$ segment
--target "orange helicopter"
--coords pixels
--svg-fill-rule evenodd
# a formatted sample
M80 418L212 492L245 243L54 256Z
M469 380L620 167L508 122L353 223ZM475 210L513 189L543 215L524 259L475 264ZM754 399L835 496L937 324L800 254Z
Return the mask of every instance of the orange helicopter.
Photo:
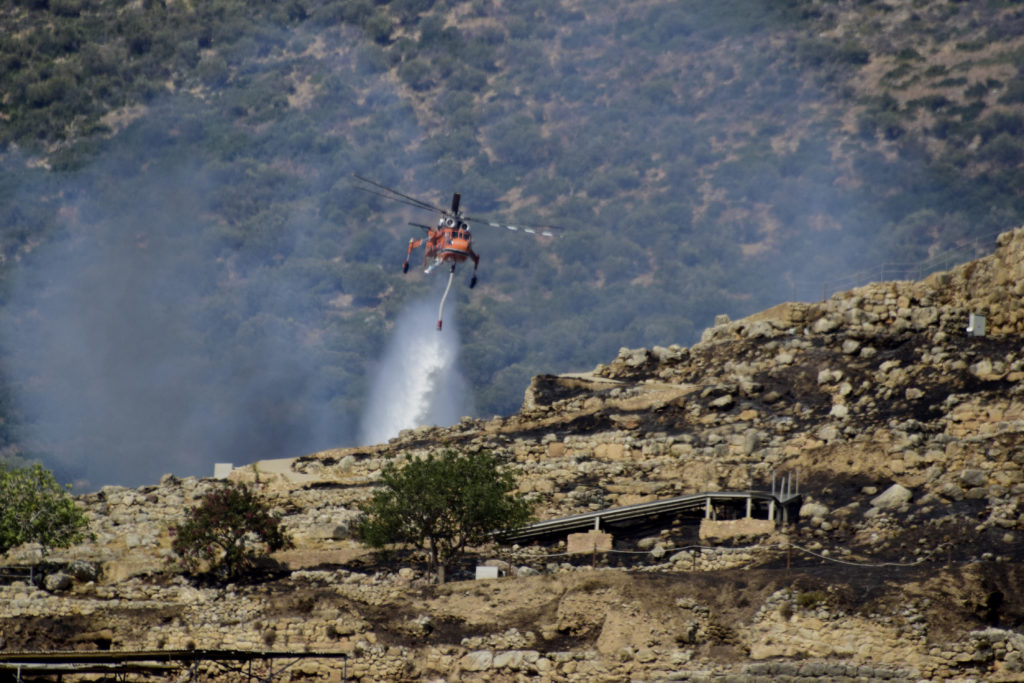
M469 221L484 223L493 227L503 227L510 230L553 237L553 233L546 228L522 227L498 223L485 219L466 216L460 210L461 195L454 192L450 209L445 209L408 195L357 174L353 174L356 179L368 185L357 188L384 198L440 214L437 228L411 221L410 225L424 229L427 235L419 239L410 238L406 257L402 265L403 274L408 272L410 259L415 249L424 246L424 272L429 273L444 263L450 264L449 280L439 307L437 330L441 330L445 303L453 280L457 264L471 259L475 267L469 283L470 289L477 285L476 272L481 258L472 248L472 234Z

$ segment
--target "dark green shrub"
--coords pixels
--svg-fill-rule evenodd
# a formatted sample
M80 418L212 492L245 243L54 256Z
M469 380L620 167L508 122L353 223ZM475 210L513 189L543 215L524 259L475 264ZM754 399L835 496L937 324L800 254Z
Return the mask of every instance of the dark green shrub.
M366 21L363 27L368 37L376 43L381 44L387 44L390 40L393 29L393 24L390 15L383 11L379 11Z
M419 91L428 90L433 84L432 69L428 63L420 59L413 59L402 64L398 70L398 77L413 89Z
M292 541L281 525L279 516L271 513L266 505L248 485L229 482L219 489L207 495L198 506L188 510L184 524L171 530L174 537L172 549L182 560L187 571L195 574L205 564L214 575L224 580L235 578L251 570L257 561L271 552L291 547Z
M825 602L828 596L822 591L800 592L796 597L796 604L803 609L811 609Z
M1024 79L1016 79L1007 83L1003 93L999 101L1002 104L1016 104L1024 102Z

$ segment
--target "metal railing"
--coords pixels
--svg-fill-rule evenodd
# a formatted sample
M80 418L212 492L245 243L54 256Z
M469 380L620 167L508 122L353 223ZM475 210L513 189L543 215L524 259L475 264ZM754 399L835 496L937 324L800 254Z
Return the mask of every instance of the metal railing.
M6 566L0 566L0 584L8 584L17 581L26 581L30 584L34 585L37 579L42 576L42 572L38 570L34 565L8 565Z

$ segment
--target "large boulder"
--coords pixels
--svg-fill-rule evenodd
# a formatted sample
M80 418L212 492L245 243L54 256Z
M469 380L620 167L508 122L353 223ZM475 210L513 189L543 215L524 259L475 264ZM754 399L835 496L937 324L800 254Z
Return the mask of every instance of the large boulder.
M44 579L43 583L45 589L50 592L59 592L68 590L72 586L73 580L72 576L63 572L48 574Z
M876 508L885 510L898 508L910 501L912 497L912 492L908 489L899 484L894 484L870 501L871 505Z

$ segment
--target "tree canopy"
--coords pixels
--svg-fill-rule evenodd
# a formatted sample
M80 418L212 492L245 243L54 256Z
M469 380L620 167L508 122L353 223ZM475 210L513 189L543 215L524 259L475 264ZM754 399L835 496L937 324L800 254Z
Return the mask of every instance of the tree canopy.
M50 471L37 464L28 467L11 469L0 462L0 554L11 548L29 542L39 543L45 547L67 547L85 539L84 530L88 521L83 511L74 501L66 488L59 485Z
M258 560L272 552L293 546L291 539L281 524L280 517L269 510L265 502L247 485L230 482L221 488L206 495L199 506L188 509L185 524L173 529L174 538L172 550L181 557L188 571L195 573L205 564L211 573L223 580L235 578L251 570Z
M524 498L514 493L516 484L513 474L490 452L459 453L451 448L419 458L407 455L401 462L389 461L381 471L381 486L363 508L364 516L357 529L360 540L373 547L382 548L391 544L409 544L428 552L429 568L438 572L438 580L443 584L445 573L464 553L467 547L487 543L497 533L513 530L526 524L530 517L529 505Z

